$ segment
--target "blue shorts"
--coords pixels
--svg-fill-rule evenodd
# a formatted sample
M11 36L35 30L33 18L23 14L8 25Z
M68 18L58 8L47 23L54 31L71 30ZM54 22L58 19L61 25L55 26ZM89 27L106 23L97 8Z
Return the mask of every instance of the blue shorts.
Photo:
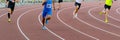
M44 10L42 14L42 17L45 18L46 18L47 14L48 15L52 16L52 11L53 10L49 11Z
M44 18L46 18L46 16L49 16L47 15L52 16L52 0L47 0L47 1L44 5L42 16Z

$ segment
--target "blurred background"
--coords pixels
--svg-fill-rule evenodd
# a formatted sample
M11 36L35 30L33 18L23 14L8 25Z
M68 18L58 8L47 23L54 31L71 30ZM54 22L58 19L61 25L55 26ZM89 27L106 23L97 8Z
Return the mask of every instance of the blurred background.
M42 0L19 0L18 4L17 2L16 5L17 6L28 5L37 4L42 2ZM0 0L0 8L1 8L5 7L6 3L5 4L5 0Z
M42 2L42 0L19 0L19 1L17 4L16 2L16 6L28 5L37 4L41 4ZM6 3L5 4L5 0L0 0L0 8L1 8L5 7ZM84 2L96 2L103 1L105 0L84 0ZM74 2L76 0L62 0L65 2ZM58 2L58 0L55 0L55 2Z

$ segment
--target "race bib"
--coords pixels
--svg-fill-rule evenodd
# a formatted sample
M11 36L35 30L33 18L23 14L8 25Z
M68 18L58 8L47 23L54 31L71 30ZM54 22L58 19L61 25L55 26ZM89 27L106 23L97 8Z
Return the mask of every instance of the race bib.
M52 4L47 4L47 8L52 8Z

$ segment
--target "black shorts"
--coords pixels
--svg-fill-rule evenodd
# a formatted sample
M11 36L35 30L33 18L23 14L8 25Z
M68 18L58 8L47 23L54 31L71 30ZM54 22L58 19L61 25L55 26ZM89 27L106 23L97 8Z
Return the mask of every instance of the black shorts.
M75 6L78 6L78 9L80 9L81 3L75 2Z
M16 2L8 1L9 3L8 4L8 8L9 8L13 11L14 11L15 3Z
M59 3L63 2L63 0L58 0L58 4Z
M10 0L5 0L8 2Z
M111 8L112 7L105 4L104 7L106 9L110 10Z

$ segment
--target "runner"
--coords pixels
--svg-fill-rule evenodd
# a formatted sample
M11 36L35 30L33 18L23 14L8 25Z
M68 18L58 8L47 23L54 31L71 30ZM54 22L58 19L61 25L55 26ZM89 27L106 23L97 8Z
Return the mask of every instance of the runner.
M15 2L18 2L18 0L6 0L6 3L8 7L8 22L11 22L11 16L13 13L15 5Z
M62 0L58 0L59 6L58 4L58 9L59 11L61 7L61 3L64 1Z
M46 30L46 24L48 24L48 22L51 18L52 14L52 0L43 0L43 3L42 4L44 7L42 15L42 19L43 17L42 22L43 26L42 27L43 30Z
M111 8L113 1L113 0L106 0L105 3L103 11L99 13L100 15L105 14L105 18L104 22L106 23L110 22L108 20L108 14ZM117 0L114 0L115 1Z
M75 3L75 7L76 7L73 13L74 17L72 18L77 17L77 13L80 8L81 4L82 1L85 1L83 0L76 0Z

